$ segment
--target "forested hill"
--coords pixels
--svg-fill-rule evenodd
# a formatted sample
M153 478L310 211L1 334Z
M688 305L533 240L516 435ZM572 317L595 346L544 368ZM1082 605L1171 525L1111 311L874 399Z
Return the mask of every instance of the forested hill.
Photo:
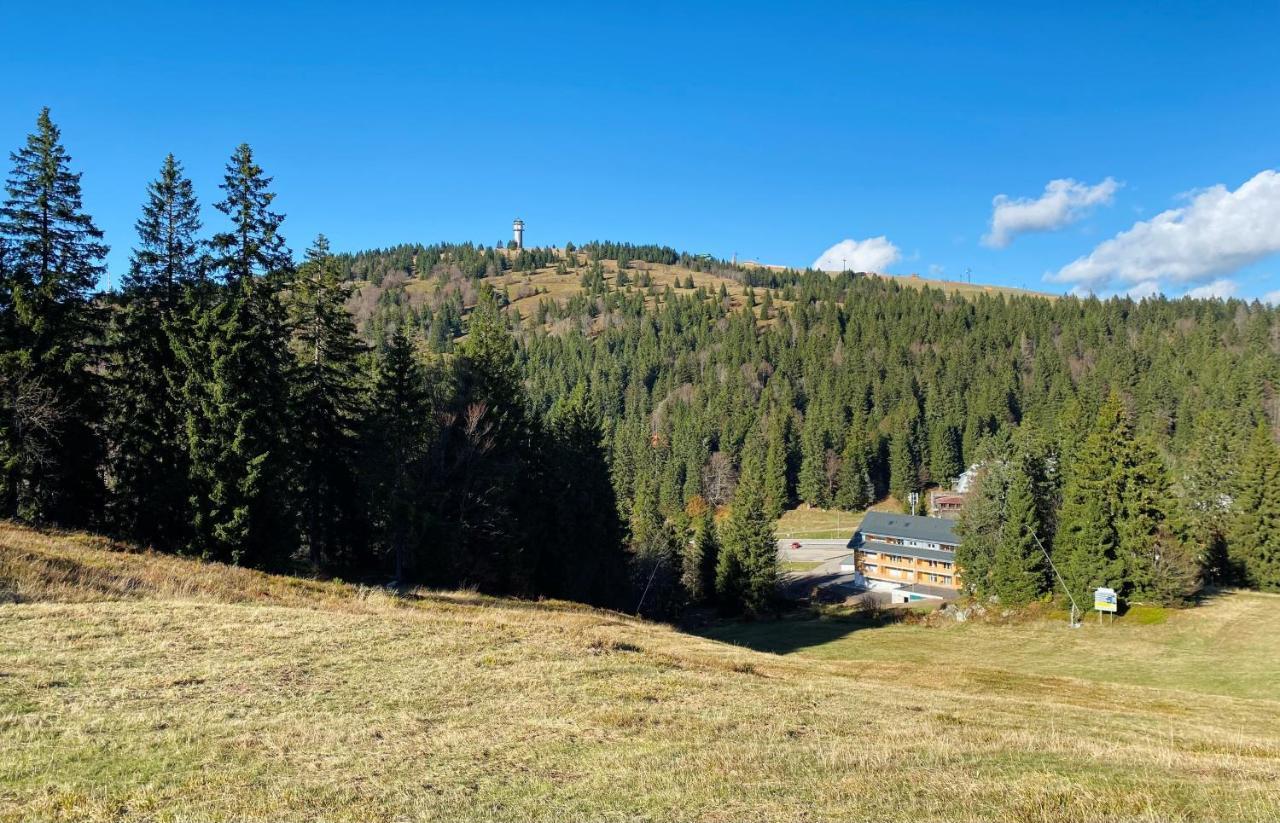
M917 279L735 266L658 247L590 243L585 247L514 252L465 246L413 247L344 257L357 316L373 338L392 328L411 328L433 351L449 350L471 296L491 284L517 336L527 390L535 410L550 412L562 398L584 393L603 426L615 492L635 532L639 519L693 530L702 507L730 503L739 474L758 456L765 509L772 517L796 502L858 510L889 493L903 501L910 492L950 484L967 466L1018 466L1018 471L986 471L967 522L970 550L989 554L968 558L971 578L994 563L1012 488L1024 481L1031 499L1021 547L1033 583L970 582L1017 600L1051 588L1035 539L1053 544L1064 505L1068 519L1062 543L1080 543L1075 559L1061 558L1081 597L1101 579L1137 596L1176 601L1204 579L1277 578L1277 561L1231 551L1230 535L1250 494L1280 427L1280 314L1262 304L1234 301L1053 298L985 287L937 288ZM1068 486L1073 467L1099 461L1098 475ZM1072 513L1091 496L1109 496L1101 513ZM1105 557L1090 557L1085 544L1101 543ZM367 289L380 294L370 312Z
M968 591L1014 604L1059 590L1043 560L1046 547L1074 595L1111 584L1129 601L1185 599L1206 578L1280 590L1280 310L1242 301L1057 299L977 288L931 288L922 280L738 266L662 247L607 243L521 251L465 245L413 246L350 255L333 252L322 235L298 258L285 242L285 216L272 211L272 182L244 144L227 161L216 226L203 227L195 189L175 157L165 157L140 212L130 265L118 293L94 292L105 272L106 241L81 202L79 177L46 109L14 155L0 214L0 516L98 529L161 549L259 567L594 601L664 617L707 603L731 613L771 613L778 569L772 524L783 509L800 502L859 510L872 501L949 483L966 467L979 467L962 529L961 580Z

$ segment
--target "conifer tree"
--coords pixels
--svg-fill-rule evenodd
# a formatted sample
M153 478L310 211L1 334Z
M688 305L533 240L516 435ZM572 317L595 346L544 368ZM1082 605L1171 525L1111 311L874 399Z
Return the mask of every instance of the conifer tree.
M98 418L99 396L91 368L90 341L98 334L99 318L90 296L104 270L103 260L108 250L92 218L83 211L79 174L71 171L71 159L62 144L60 132L44 108L24 145L10 155L12 167L6 183L7 196L0 210L0 242L5 246L0 327L5 337L0 353L0 515L84 525L98 509L101 494L97 468L100 449L91 424Z
M788 485L788 466L786 436L787 422L786 410L777 409L770 415L766 429L766 449L764 467L765 510L769 517L775 520L780 516L789 502Z
M719 544L711 508L704 503L695 518L693 535L684 558L683 576L685 588L693 602L704 603L714 599L715 587L715 576L719 551Z
M993 572L1003 539L1009 490L1015 454L1009 437L997 435L979 446L977 456L979 469L956 524L956 530L961 540L956 552L956 566L963 589L980 598L985 598L995 593Z
M283 308L270 284L252 277L226 287L224 295L209 306L192 309L191 337L177 348L178 361L185 374L182 393L191 484L192 550L209 559L260 567L281 567L292 551L296 535L290 494L291 430L288 412L289 343Z
M295 362L291 384L294 473L300 485L297 495L302 540L313 565L320 566L332 559L332 555L358 538L360 513L357 484L357 423L362 414L361 356L365 352L345 305L346 291L327 239L321 234L306 254L306 259L291 281L287 305Z
M1235 514L1230 533L1229 551L1232 559L1243 568L1248 584L1267 591L1280 591L1280 450L1264 425L1259 425L1254 430L1246 448L1234 508Z
M837 506L846 510L855 511L867 508L874 500L874 487L871 480L869 465L868 445L863 414L859 411L855 416L847 435L841 463L838 487L835 500Z
M745 613L757 616L770 612L774 607L778 574L777 551L774 523L765 510L763 479L763 462L760 458L761 446L757 439L746 449L742 472L722 538L722 545L717 571L717 598L722 608L733 613Z
M173 550L182 546L187 536L188 462L179 392L183 381L174 348L174 338L184 336L181 305L204 297L204 261L199 239L199 209L190 180L183 175L181 166L170 153L163 163L159 178L148 185L148 197L137 225L138 241L108 333L107 473L111 480L108 501L109 522L122 533L146 544Z
M296 534L291 487L292 422L289 417L289 384L292 366L286 313L275 288L290 275L292 265L279 228L283 218L266 210L274 196L266 187L270 181L253 161L249 146L241 145L228 165L222 188L227 197L216 206L232 220L231 230L214 236L212 262L227 284L216 300L192 308L190 336L177 351L185 376L182 392L190 464L193 549L206 557L240 564L269 567L282 565L294 550Z
M1133 435L1131 424L1118 396L1114 392L1100 408L1091 430L1081 445L1067 480L1054 549L1056 563L1078 603L1090 602L1094 588L1101 586L1123 589L1124 564L1118 553L1119 538L1117 521L1122 511L1125 480L1121 466Z
M1162 458L1148 437L1139 437L1129 444L1121 469L1124 473L1121 511L1117 523L1117 551L1124 564L1126 593L1132 600L1164 602L1183 599L1190 591L1177 591L1171 576L1175 576L1191 586L1197 577L1195 568L1177 569L1175 562L1185 556L1172 545L1176 538L1171 526L1169 482Z
M1046 573L1044 557L1037 539L1039 526L1033 481L1024 467L1015 467L1007 493L1003 526L991 568L991 588L1004 604L1017 605L1025 604L1039 596L1046 588Z
M372 524L376 540L384 549L397 584L402 584L413 575L415 563L413 553L426 529L423 500L427 486L428 462L434 433L433 410L425 373L416 359L409 339L397 328L379 355L374 373L370 404L371 413L366 423L366 476Z
M911 433L904 429L898 429L890 435L890 458L889 462L890 478L890 491L907 510L909 494L919 490L918 474L911 449Z
M216 234L211 241L214 268L220 271L226 283L230 285L260 275L277 283L291 268L292 262L289 250L279 232L284 216L269 210L276 195L268 189L272 181L255 162L252 150L247 144L240 144L228 162L224 181L220 186L226 197L214 206L231 220L232 230Z
M801 461L797 485L797 493L802 500L814 507L824 507L829 503L826 482L826 441L818 409L811 405L802 426L801 445Z

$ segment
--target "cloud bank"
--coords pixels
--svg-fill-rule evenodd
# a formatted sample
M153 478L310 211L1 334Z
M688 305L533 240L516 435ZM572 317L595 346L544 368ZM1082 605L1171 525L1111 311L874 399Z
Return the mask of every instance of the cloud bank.
M1006 248L1017 235L1029 232L1058 230L1084 217L1090 209L1098 205L1110 204L1120 184L1110 176L1092 187L1070 178L1052 180L1046 184L1043 194L1038 198L1011 198L1003 193L994 197L990 232L982 238L983 244L993 248Z
M901 259L901 250L883 235L862 240L845 239L827 249L812 265L814 269L836 272L846 270L869 272L879 272Z
M1076 292L1098 291L1110 288L1124 289L1147 282L1171 281L1177 285L1187 286L1213 280L1202 288L1218 287L1220 292L1229 281L1219 278L1280 251L1280 172L1265 169L1232 192L1221 184L1188 195L1190 201L1184 206L1168 210L1147 221L1142 221L1099 245L1091 253L1046 276L1048 281L1073 284Z

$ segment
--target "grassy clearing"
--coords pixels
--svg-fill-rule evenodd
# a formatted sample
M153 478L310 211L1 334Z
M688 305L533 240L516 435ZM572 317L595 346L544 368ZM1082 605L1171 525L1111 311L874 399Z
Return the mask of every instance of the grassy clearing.
M808 572L822 565L822 562L814 561L810 562L802 561L783 561L779 563L779 567L782 572Z
M785 511L775 526L776 533L779 538L835 539L850 537L860 524L865 512L851 512L834 509L825 509L806 506ZM871 506L867 511L901 511L901 506L893 497L888 497Z
M0 535L0 651L0 820L687 820L714 821L869 819L1065 821L1274 820L1280 812L1280 701L1275 691L1278 598L1235 593L1151 627L1121 620L1108 632L1050 626L925 628L842 626L801 654L776 656L569 604L516 602L459 593L420 592L402 599L339 584L307 583L164 557L110 552L93 537L44 535L5 525ZM1134 655L1134 675L1089 662L1112 648ZM739 632L810 631L789 621L738 627ZM1246 653L1251 669L1235 677Z

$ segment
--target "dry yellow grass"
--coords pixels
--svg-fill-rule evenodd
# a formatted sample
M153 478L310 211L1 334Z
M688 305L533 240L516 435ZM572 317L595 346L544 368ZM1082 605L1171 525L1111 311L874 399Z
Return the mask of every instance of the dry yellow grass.
M683 634L660 625L562 603L526 603L448 592L396 598L346 585L301 582L154 555L109 553L103 541L79 535L48 535L0 525L0 588L10 593L0 609L0 820L701 820L1275 820L1280 810L1280 702L1031 673L897 660L770 655Z

